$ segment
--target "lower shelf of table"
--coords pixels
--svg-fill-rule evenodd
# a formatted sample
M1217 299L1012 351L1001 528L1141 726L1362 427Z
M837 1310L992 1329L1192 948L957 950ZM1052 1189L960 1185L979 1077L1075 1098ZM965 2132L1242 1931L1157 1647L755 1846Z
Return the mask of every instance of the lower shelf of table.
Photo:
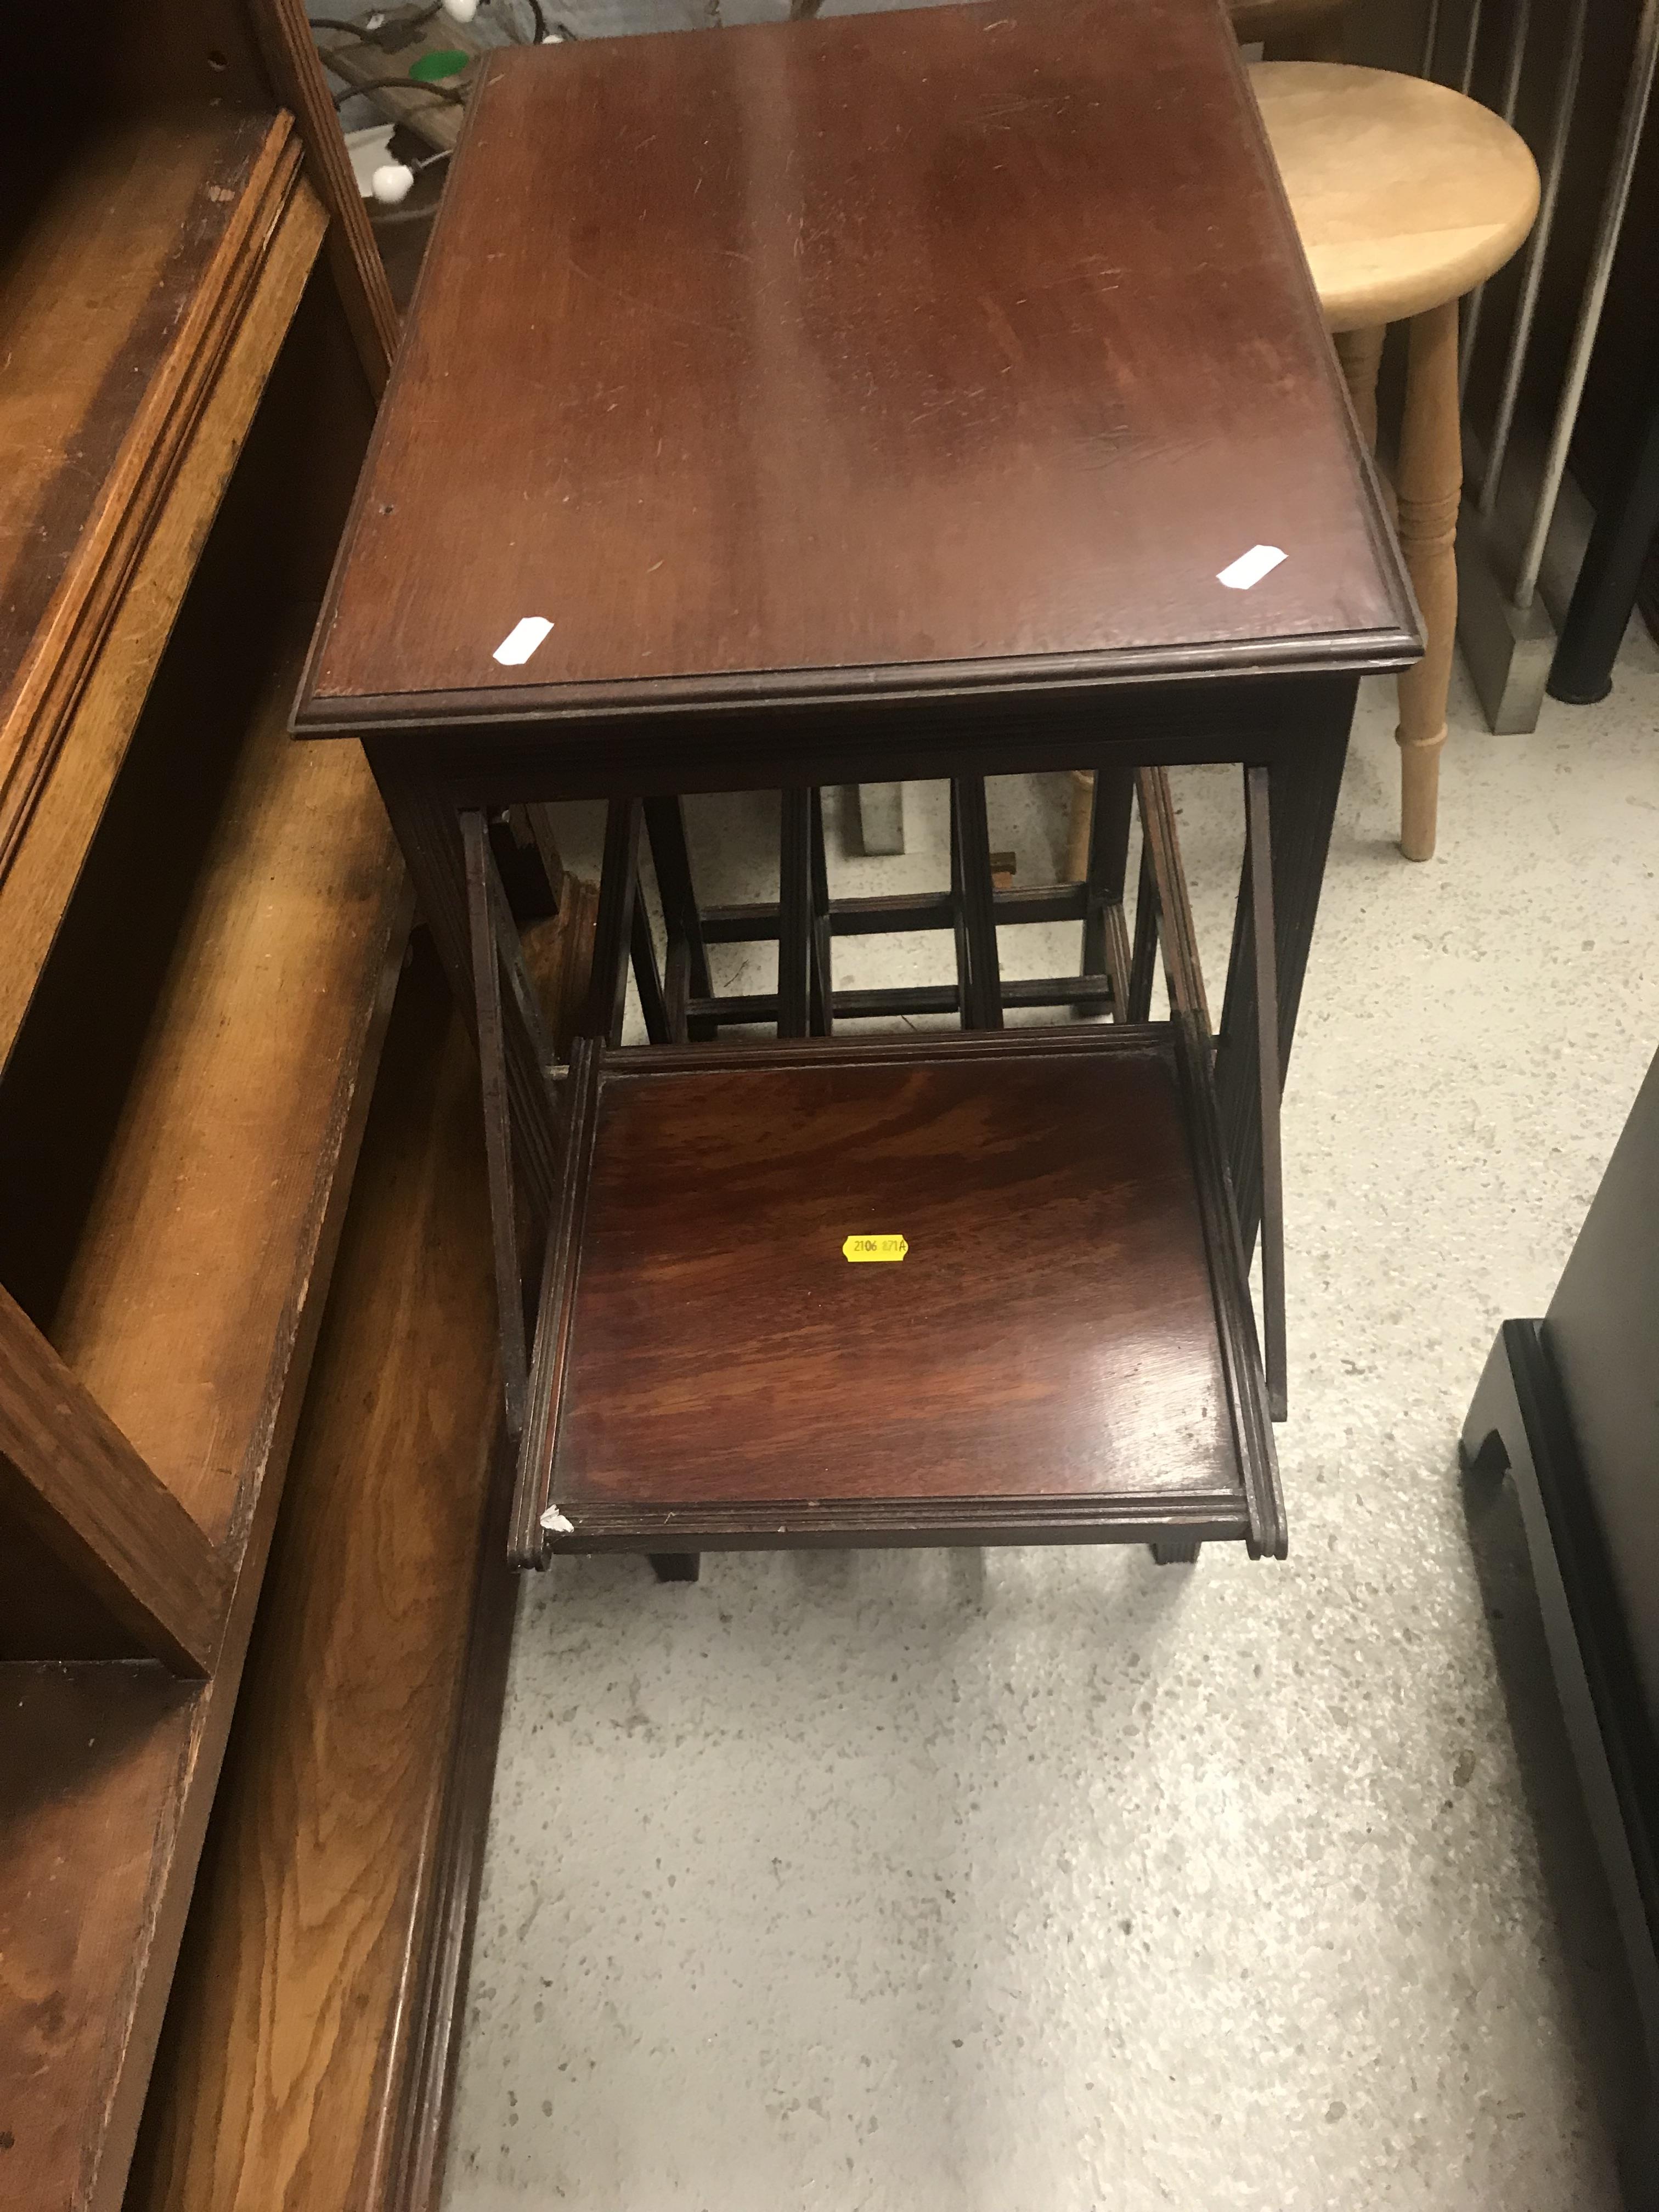
M561 1222L549 1255L515 1521L521 1561L541 1563L551 1551L1224 1540L1282 1555L1285 1528L1245 1272L1227 1191L1204 1045L1181 1027L1160 1024L629 1052L580 1046L566 1086L569 1127ZM858 1258L867 1239L903 1241L901 1258Z

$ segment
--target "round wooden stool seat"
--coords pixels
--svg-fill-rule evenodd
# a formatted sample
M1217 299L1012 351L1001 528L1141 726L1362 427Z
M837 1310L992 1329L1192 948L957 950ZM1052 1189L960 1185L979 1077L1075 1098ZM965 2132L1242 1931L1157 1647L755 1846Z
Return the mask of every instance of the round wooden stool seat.
M1539 204L1539 179L1532 155L1518 134L1487 109L1449 88L1388 71L1328 63L1265 62L1252 67L1251 80L1329 329L1346 332L1400 321L1462 296L1505 264L1529 232Z
M1377 369L1388 324L1409 323L1404 410L1395 474L1400 543L1423 614L1425 657L1399 678L1402 853L1425 861L1436 848L1438 773L1456 626L1455 540L1462 482L1458 340L1460 298L1502 267L1529 234L1539 204L1539 178L1530 151L1511 127L1461 93L1409 76L1328 61L1269 60L1252 66L1250 79L1365 443L1376 444ZM1074 795L1069 874L1080 879L1088 833L1090 783L1085 772ZM1249 37L1241 7L1231 11L1241 37Z

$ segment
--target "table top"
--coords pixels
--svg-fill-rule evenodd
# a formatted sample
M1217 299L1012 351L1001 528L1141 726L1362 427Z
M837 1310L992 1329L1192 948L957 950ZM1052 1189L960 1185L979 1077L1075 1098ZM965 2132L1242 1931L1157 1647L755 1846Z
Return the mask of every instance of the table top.
M294 722L299 731L429 729L733 706L1261 672L1397 666L1416 657L1415 618L1235 47L1215 0L988 0L988 3L501 52L480 82L324 611Z

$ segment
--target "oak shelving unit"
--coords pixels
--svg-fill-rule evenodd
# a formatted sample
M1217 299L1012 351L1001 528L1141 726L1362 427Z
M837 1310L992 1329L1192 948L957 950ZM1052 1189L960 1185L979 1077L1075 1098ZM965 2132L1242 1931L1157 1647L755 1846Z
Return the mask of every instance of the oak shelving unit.
M0 289L0 2197L27 2208L118 2206L232 1712L410 916L400 865L367 769L344 751L296 748L285 732L299 659L384 379L393 318L307 36L293 0L131 0L24 29L9 63L38 90L6 184L16 222Z

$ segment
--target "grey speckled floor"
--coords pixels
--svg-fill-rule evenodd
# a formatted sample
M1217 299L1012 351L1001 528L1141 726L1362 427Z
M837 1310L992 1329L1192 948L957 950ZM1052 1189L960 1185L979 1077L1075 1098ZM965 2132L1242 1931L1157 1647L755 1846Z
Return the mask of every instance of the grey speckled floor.
M1280 1443L1293 1549L1283 1567L1210 1553L1191 1571L1106 1550L708 1559L700 1587L659 1589L638 1562L564 1562L525 1592L517 1634L450 2160L448 2212L566 2205L641 2212L1140 2212L1160 2207L1596 2212L1615 2203L1607 2130L1626 2030L1603 1904L1589 1869L1513 1529L1500 1504L1469 1530L1454 1437L1498 1318L1541 1310L1659 1033L1659 659L1632 641L1613 702L1549 716L1534 738L1490 738L1462 696L1445 761L1441 856L1413 869L1391 847L1397 777L1387 694L1362 701L1287 1096L1292 1420ZM1213 980L1236 831L1231 775L1182 778L1182 831ZM763 804L712 802L696 817L708 872L751 890L775 848ZM1040 877L1060 832L1058 786L1001 787L994 835ZM843 881L936 880L940 866L937 794L913 787L911 856L843 867ZM861 958L937 963L939 946L891 940ZM1005 934L1010 964L1042 957Z

